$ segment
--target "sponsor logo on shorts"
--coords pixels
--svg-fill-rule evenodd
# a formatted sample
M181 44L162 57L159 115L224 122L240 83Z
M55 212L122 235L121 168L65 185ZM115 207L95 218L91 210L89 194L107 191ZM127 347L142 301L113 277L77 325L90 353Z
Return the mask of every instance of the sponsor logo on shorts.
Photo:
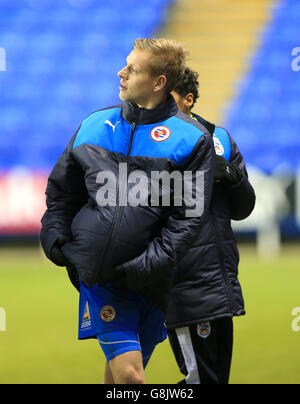
M204 323L199 323L197 326L197 333L200 337L205 339L209 337L211 333L211 327L210 322L202 322Z
M108 322L109 322L113 321L116 316L116 312L114 308L111 306L107 305L103 307L102 308L100 312L100 317L103 321Z
M89 307L88 302L86 302L86 303L83 316L82 318L81 329L86 329L90 327L91 327L91 319Z

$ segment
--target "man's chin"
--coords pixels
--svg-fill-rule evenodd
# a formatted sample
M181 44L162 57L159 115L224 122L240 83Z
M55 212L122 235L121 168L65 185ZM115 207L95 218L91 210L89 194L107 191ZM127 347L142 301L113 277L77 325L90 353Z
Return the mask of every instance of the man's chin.
M119 92L119 98L123 101L128 101L127 97L126 96L122 90Z
M119 96L120 99L125 102L133 102L133 100L126 94L122 91L120 91Z

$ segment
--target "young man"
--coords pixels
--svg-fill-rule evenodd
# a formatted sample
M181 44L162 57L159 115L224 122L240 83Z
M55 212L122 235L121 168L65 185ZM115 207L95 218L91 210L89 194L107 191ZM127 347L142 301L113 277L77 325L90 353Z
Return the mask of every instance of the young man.
M247 173L244 160L236 144L226 130L209 123L191 111L198 96L198 75L187 67L183 77L172 92L180 110L205 126L213 136L217 158L216 162L215 181L210 212L189 253L185 255L179 264L176 274L175 285L172 291L167 318L168 335L175 356L182 373L186 376L182 383L193 384L228 384L231 364L233 341L233 324L232 317L245 314L242 293L238 278L238 268L239 256L231 226L231 220L242 220L250 215L255 205L255 193L248 180Z
M186 52L182 46L173 41L162 39L137 39L124 67L119 73L121 105L97 111L84 120L50 175L46 192L47 198L47 210L42 219L41 242L47 257L57 265L66 266L72 283L80 289L79 326L79 339L97 338L107 359L105 383L120 383L139 384L145 382L144 369L157 343L163 341L166 336L164 324L168 298L175 274L176 264L190 247L201 228L209 209L213 183L215 156L212 138L202 125L178 111L176 103L170 93L183 74ZM180 187L186 191L188 196L177 193ZM185 173L189 173L190 181L183 181ZM171 180L168 187L164 182L167 176Z

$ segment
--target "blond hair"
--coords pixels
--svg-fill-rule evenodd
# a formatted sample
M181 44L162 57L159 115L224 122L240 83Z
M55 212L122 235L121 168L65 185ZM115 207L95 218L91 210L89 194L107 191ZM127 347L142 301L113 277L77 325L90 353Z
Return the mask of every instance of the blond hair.
M170 93L181 79L184 73L186 60L189 54L188 50L181 44L173 40L161 38L156 39L140 38L135 41L134 46L135 49L151 51L152 55L149 66L151 75L154 76L165 75L167 79L165 89L167 93Z

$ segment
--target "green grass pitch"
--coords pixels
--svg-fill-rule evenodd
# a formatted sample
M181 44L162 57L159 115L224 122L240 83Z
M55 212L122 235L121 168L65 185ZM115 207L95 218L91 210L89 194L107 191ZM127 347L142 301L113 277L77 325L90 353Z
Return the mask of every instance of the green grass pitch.
M6 332L0 331L0 384L71 383L81 384L92 383L102 383L103 379L105 360L97 341L77 341L77 318L78 294L69 283L65 271L56 267L46 260L38 249L0 249L0 307L4 308L6 313ZM253 249L241 249L240 279L243 287L247 313L245 317L235 318L235 339L231 378L231 384L289 384L300 383L300 332L292 331L292 309L300 306L300 279L299 250L288 247L279 258L267 261L259 261ZM167 340L155 350L146 372L147 383L167 384L176 383L181 378Z

